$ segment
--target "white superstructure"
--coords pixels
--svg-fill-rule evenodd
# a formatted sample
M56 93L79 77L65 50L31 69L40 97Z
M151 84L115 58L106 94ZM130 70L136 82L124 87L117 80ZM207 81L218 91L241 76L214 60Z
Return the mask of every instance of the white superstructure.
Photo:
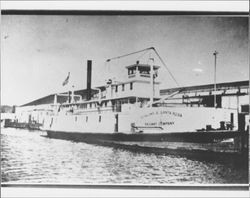
M100 90L90 100L80 101L71 103L57 104L52 105L54 110L52 114L47 115L43 127L44 130L61 132L96 133L114 133L118 132L125 133L160 133L183 132L194 132L208 127L216 129L222 127L221 122L225 127L237 129L237 111L233 109L226 109L210 107L187 107L181 104L169 104L164 101L169 97L160 98L159 91L159 86L160 82L157 81L157 74L160 67L156 65L152 62L149 64L144 64L137 62L126 67L127 71L127 80L123 82L113 82L109 80L105 87L105 90L94 88Z

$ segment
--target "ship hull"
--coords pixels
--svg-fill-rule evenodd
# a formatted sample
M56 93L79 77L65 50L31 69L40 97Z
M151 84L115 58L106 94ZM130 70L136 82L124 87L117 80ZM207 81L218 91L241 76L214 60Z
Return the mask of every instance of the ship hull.
M215 128L218 129L221 121L227 122L230 121L230 113L236 114L233 110L229 110L209 108L181 108L155 107L153 108L143 108L135 110L125 111L118 114L112 112L106 113L93 113L78 115L70 114L72 115L60 115L49 118L47 123L47 127L44 128L50 138L66 139L69 140L86 142L115 141L154 142L183 142L208 143L217 142L226 139L233 138L239 136L239 132L231 130L224 131L225 127L221 127L220 130L211 130ZM204 129L206 125L210 125L210 128Z
M110 111L108 112L98 112L94 111L90 113L85 113L79 114L75 113L69 114L62 113L48 117L46 120L42 130L51 131L59 131L70 132L104 134L108 133L115 134L118 132L128 134L137 134L134 132L141 132L143 134L163 134L189 132L201 131L215 129L233 129L237 128L237 112L234 110L222 109L208 108L202 107L204 108L158 107L154 107L152 108L142 108L125 111L119 113ZM227 127L226 128L225 123L229 123L233 128ZM224 123L223 126L219 123Z
M191 132L156 133L149 133L145 134L141 133L134 133L129 134L123 133L85 133L75 132L53 131L47 131L47 136L50 138L69 140L78 142L97 143L103 141L124 141L129 142L127 141L136 142L182 142L205 143L212 143L221 141L226 139L239 137L242 135L241 132L235 131L221 131Z

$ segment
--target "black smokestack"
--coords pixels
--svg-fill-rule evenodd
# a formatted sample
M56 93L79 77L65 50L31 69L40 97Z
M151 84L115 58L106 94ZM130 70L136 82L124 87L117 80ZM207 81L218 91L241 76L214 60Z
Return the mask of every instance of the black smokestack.
M92 61L91 60L87 60L87 100L90 100L91 98L91 77L92 65Z

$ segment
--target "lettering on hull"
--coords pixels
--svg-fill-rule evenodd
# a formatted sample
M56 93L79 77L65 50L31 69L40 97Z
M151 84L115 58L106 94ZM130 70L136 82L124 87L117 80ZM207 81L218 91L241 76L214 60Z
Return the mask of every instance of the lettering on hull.
M149 114L143 115L142 114L141 119L156 115L171 115L177 117L183 117L182 113L171 111L161 110L163 111L158 111L147 113Z
M161 122L156 123L158 122L147 122L146 121L145 126L159 126L170 125L174 125L174 122L165 122L159 121Z

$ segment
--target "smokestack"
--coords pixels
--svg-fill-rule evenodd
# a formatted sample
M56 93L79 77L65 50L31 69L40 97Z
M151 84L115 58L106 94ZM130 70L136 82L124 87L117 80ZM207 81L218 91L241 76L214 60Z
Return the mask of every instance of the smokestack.
M87 60L87 100L90 100L91 98L91 77L92 65L92 61L91 60Z

